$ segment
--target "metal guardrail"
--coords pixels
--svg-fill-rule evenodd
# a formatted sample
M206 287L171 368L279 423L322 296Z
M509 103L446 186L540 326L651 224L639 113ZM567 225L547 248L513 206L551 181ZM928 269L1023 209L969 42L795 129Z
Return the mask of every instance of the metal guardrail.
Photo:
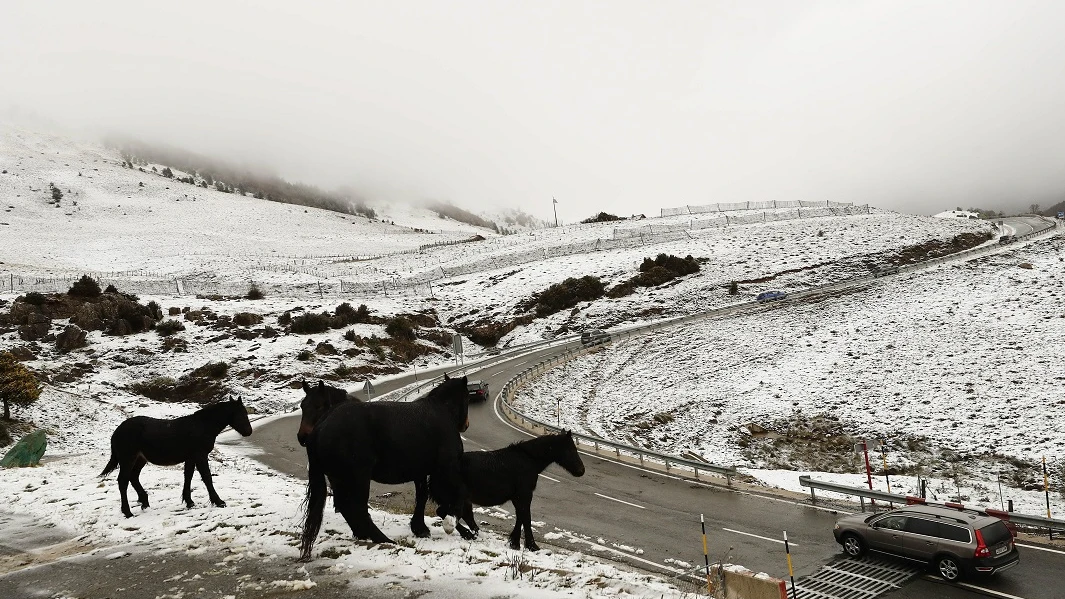
M818 489L880 501L910 505L918 504L923 505L934 505L957 509L965 509L964 504L949 502L932 502L922 498L879 491L869 489L813 480L809 475L800 475L799 480L800 486L810 488L811 500L816 504L816 496L814 490ZM1065 520L1061 520L986 508L971 508L991 516L997 517L1020 525L1057 530L1065 529Z
M580 445L585 445L593 449L596 454L606 452L623 461L637 461L645 467L654 467L659 464L668 472L683 476L688 476L686 471L690 470L694 479L701 480L700 471L725 477L727 485L731 486L732 477L738 475L735 466L721 466L706 462L700 462L634 447L585 434L573 433L575 441ZM603 345L599 343L585 347L571 349L529 367L508 381L499 393L504 414L514 422L526 430L541 429L545 432L561 432L564 428L540 421L525 414L513 406L511 402L519 387L528 380L538 377L549 369ZM645 327L640 327L611 337L632 335Z

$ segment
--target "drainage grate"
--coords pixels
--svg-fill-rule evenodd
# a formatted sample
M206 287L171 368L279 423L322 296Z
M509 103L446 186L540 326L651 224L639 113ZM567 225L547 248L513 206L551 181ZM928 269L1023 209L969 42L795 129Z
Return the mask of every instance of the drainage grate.
M898 589L905 583L922 573L923 569L920 565L891 561L875 557L866 557L861 559L845 559L823 566L811 575L798 579L793 590L789 589L789 597L795 596L799 599L872 599L884 593Z

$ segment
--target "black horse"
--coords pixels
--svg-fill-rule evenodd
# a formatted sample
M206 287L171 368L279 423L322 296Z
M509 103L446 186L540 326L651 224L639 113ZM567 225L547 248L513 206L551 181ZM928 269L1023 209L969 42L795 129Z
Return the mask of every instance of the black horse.
M466 452L462 458L462 475L467 495L461 516L471 529L458 524L457 529L465 540L474 538L479 529L473 514L472 505L495 506L511 501L516 513L516 523L510 535L510 548L519 550L522 527L525 531L525 548L531 551L538 551L531 525L531 503L539 474L552 463L557 463L577 478L586 472L570 431L557 434L547 435L512 444L508 447L492 451ZM443 518L449 513L443 504L436 511Z
M417 536L429 536L424 521L424 507L430 491L442 504L451 506L451 514L460 512L462 492L459 466L462 453L461 433L469 427L467 377L451 379L445 375L445 380L423 397L411 402L357 402L339 400L342 390L334 390L322 384L304 389L309 395L304 401L315 405L328 400L318 397L323 394L331 396L336 405L307 430L302 422L298 438L308 451L308 482L306 515L301 541L301 559L308 558L321 525L326 497L326 478L332 487L335 507L343 516L357 539L367 539L376 543L393 543L370 519L368 509L370 480L386 484L416 483L417 503L410 525ZM431 474L431 484L425 481Z
M189 509L194 506L191 496L191 482L193 471L198 470L212 502L216 507L225 507L225 503L215 491L207 457L214 446L216 436L228 425L245 437L252 435L252 428L243 401L239 399L210 405L188 415L174 419L159 419L142 416L130 417L117 427L111 438L111 457L100 476L105 476L119 467L118 483L120 491L122 512L127 518L132 516L127 497L127 486L132 482L142 509L149 507L148 495L140 484L139 474L147 462L158 465L174 465L184 462L184 485L182 497Z

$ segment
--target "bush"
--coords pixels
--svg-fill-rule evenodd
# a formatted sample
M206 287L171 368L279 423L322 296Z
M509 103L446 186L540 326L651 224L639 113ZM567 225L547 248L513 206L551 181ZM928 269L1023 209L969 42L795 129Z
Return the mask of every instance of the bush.
M300 351L297 355L297 360L304 361L310 360L313 356L312 352L305 349Z
M256 284L252 283L246 295L246 299L253 300L259 300L264 298L264 294Z
M357 323L366 324L372 323L373 319L370 314L369 310L365 304L361 304L357 309L352 308L349 303L345 302L336 307L335 311L336 319L340 324L335 328Z
M535 295L526 305L531 304L537 317L543 317L572 307L582 301L592 301L603 296L605 289L604 285L598 277L588 275L580 278L569 278L560 283L552 285L541 293Z
M184 331L185 327L181 321L170 319L160 322L155 329L159 335L164 337L169 336L179 331Z
M71 286L67 293L71 296L86 298L91 298L98 297L101 293L100 285L88 275L83 275L80 279Z
M348 329L343 335L344 339L350 342L355 342L358 336L353 329Z
M104 292L109 293L118 293L118 292L117 288L112 284L110 284L105 288Z
M604 212L601 212L596 215L583 220L580 222L587 224L587 223L608 222L614 221L625 220L622 218L615 215Z
M38 292L28 292L23 299L25 303L37 306L43 305L46 301L46 297L42 294Z
M57 203L63 198L63 194L61 190L56 186L52 183L49 184L51 191L51 199Z
M641 272L646 272L656 267L660 267L664 268L676 276L681 276L697 272L701 269L698 262L690 254L683 259L673 255L659 254L655 259L645 258L640 267Z
M386 324L385 331L390 337L410 341L416 340L416 335L414 327L410 321L403 317L397 317L392 319Z
M228 372L229 365L224 362L210 362L200 367L199 367L192 371L191 376L197 377L218 378L222 378L226 376Z
M3 418L10 421L10 405L28 405L35 402L39 398L40 392L36 378L31 371L17 360L11 352L0 352L0 400L3 404Z
M739 292L738 288L738 284L736 281L732 281L729 286L729 294L732 295L737 295Z
M298 334L310 334L321 333L329 330L333 322L332 316L328 312L317 313L309 313L292 318L290 326L290 332Z
M147 307L150 315L155 321L161 320L163 316L161 306L155 301L153 300L148 303Z
M288 326L292 321L292 316L290 311L285 311L282 315L278 317L278 326Z
M234 315L232 319L233 323L239 326L253 326L261 323L263 319L261 315L245 312L241 312Z

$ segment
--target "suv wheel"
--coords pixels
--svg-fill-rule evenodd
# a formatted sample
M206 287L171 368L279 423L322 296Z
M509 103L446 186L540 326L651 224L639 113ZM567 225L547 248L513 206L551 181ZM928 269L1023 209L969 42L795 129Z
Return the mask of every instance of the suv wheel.
M948 555L939 557L936 562L936 566L939 573L942 578L948 581L956 581L960 579L962 572L959 560L953 556Z
M861 538L854 534L848 533L843 536L842 541L844 552L851 557L861 557L866 551L866 547L864 542Z

